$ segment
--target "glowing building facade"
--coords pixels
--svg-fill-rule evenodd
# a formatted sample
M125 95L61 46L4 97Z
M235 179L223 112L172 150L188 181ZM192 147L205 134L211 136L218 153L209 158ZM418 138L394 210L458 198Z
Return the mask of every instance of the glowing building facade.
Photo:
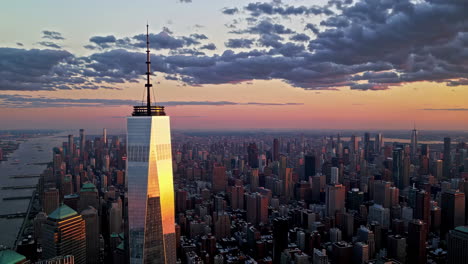
M174 210L174 200L171 147L170 124L169 117L165 115L163 106L151 106L149 99L149 93L151 85L149 81L149 47L147 53L147 82L148 102L147 106L135 106L132 116L127 118L127 176L128 226L128 246L130 263L164 263L169 264L176 263L176 242Z

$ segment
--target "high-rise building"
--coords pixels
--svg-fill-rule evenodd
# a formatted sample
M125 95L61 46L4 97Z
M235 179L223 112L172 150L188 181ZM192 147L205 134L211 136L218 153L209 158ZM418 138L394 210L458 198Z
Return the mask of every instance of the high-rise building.
M279 140L276 138L274 138L273 143L273 161L279 161Z
M80 156L83 157L85 152L85 145L86 141L85 136L85 131L84 129L80 129L79 131L80 137Z
M65 255L73 255L75 264L83 264L87 263L86 252L86 233L85 222L81 215L66 205L62 205L51 213L48 217L46 222L44 223L42 233L42 258L47 259Z
M416 203L415 207L413 211L414 213L413 215L415 219L419 219L423 221L427 226L426 225L426 230L430 230L430 212L431 208L430 201L430 194L423 190L416 193Z
M316 170L315 165L316 161L315 160L315 156L311 155L305 155L304 160L304 176L303 180L309 181L309 177L311 177L315 176Z
M89 182L84 184L83 185L80 191L80 197L78 205L79 212L80 212L88 208L88 206L91 206L97 209L99 208L99 195L95 185Z
M86 251L87 263L99 263L99 228L98 213L96 209L91 206L81 212L81 216L82 216L85 222L86 236Z
M441 238L444 239L449 230L453 229L456 227L461 226L465 224L465 194L457 190L449 189L442 193L441 204Z
M370 137L370 133L366 132L364 135L364 159L369 162L370 160L371 154Z
M67 157L68 155L70 159L71 158L73 157L74 143L74 139L73 135L69 134L71 135L68 135L68 139L67 150Z
M212 186L212 188L213 192L217 193L218 192L225 191L227 184L226 168L223 166L217 166L215 165L213 169Z
M392 161L393 166L392 171L393 181L395 186L401 189L403 189L406 187L405 184L409 183L409 179L403 179L403 176L407 176L403 173L404 168L403 159L403 149L399 148L397 148L393 150L393 163Z
M12 250L8 249L0 249L0 263L11 264L27 264L31 263L26 259L26 257Z
M444 178L451 178L451 172L450 174L451 164L451 138L449 137L445 137L444 140L443 160L443 174Z
M250 167L253 168L258 168L259 166L258 153L258 149L256 144L254 143L250 143L248 146L248 162Z
M349 263L352 259L353 247L351 244L344 242L337 242L332 244L332 249L333 263L340 264L345 264Z
M388 235L387 248L387 256L394 259L399 261L402 263L404 263L406 259L406 248L407 244L406 243L406 238L399 235L390 235L389 237Z
M380 154L381 151L384 144L383 140L383 136L382 133L379 133L375 135L375 141L374 145L375 153Z
M385 208L389 208L391 203L391 199L390 190L391 184L390 182L380 181L375 181L374 184L374 199L375 203L381 205Z
M49 214L59 207L59 192L60 191L55 188L50 188L52 189L45 190L43 194L42 205L43 209L46 214Z
M335 213L339 212L340 213L344 212L345 206L345 194L346 190L344 185L339 184L335 184L337 185L328 185L326 189L326 201L327 215L330 216L335 216Z
M105 147L106 145L107 147L107 129L105 128L103 128L103 132L102 141Z
M288 242L288 219L283 217L278 217L273 220L273 240L274 238L273 245L273 262L276 263L280 263L281 256L281 252L283 252L283 250L287 248Z
M353 263L358 264L367 263L369 259L369 246L366 244L362 242L358 242L354 244L353 253Z
M327 264L329 263L325 248L324 250L314 249L313 252L313 264Z
M415 127L412 131L411 136L410 148L411 150L411 156L414 160L416 158L418 145L418 132Z
M468 226L461 226L449 231L447 243L448 264L459 264L468 263Z
M126 173L128 185L127 199L128 203L128 246L130 263L161 263L172 264L176 263L176 242L174 208L174 200L171 147L170 120L165 114L163 106L152 106L150 92L152 85L150 81L150 65L149 34L147 31L147 80L146 86L147 106L135 106L132 116L127 118L127 168Z
M414 219L408 223L408 248L411 249L407 251L408 259L407 257L408 263L426 263L427 258L426 253L426 245L427 233L426 224L421 221L422 220Z

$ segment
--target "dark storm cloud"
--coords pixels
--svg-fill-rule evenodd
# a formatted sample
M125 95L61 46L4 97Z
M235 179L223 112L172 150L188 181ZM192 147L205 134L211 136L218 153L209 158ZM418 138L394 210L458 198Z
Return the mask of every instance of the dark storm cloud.
M322 14L327 15L331 15L334 13L328 7L310 6L312 7L301 6L297 6L284 5L280 3L264 3L258 2L256 3L251 3L247 5L244 9L248 11L252 16L269 15L280 15L284 16L295 15L320 15Z
M225 46L229 48L251 48L251 45L252 47L254 40L252 39L248 39L244 38L242 39L229 39L227 40L229 41L225 42Z
M38 42L38 44L45 47L52 48L61 49L61 46L55 43L47 41L40 41L42 42Z
M294 35L290 37L290 40L297 41L305 42L310 40L310 37L303 33L299 33L299 34Z
M193 33L195 34L191 34L190 36L195 39L201 40L205 40L209 38L205 35L203 34Z
M253 80L281 80L295 87L313 90L327 89L334 90L343 87L361 91L382 90L412 82L425 81L443 83L451 86L468 85L468 6L460 1L452 1L362 0L352 4L344 2L338 14L325 17L322 31L305 19L303 24L316 35L314 39L307 41L307 35L285 27L280 20L270 21L264 19L241 28L244 23L238 22L236 31L231 33L244 34L246 38L229 39L225 44L228 50L209 56L199 51L205 43L200 43L204 38L194 34L186 36L174 36L166 31L150 35L152 49L167 49L168 55L152 54L152 70L187 85L243 83ZM0 90L13 90L95 89L101 89L101 84L135 82L140 81L145 71L145 59L146 35L142 34L108 41L97 39L87 48L100 50L86 57L77 57L65 51L51 50L26 50L20 49L0 50ZM242 52L234 52L235 47L249 49ZM274 3L273 7L285 7L279 3ZM308 42L305 48L301 41ZM103 44L110 46L102 50Z
M22 95L0 95L0 107L19 108L40 108L63 107L107 107L112 106L116 107L120 106L137 105L141 105L141 101L137 100L107 99L80 99L58 98L34 97ZM250 102L244 103L228 101L167 101L165 102L158 102L159 104L167 106L215 106L238 105L274 106L303 105L303 103L276 103Z
M238 8L224 8L222 11L222 13L227 15L231 15L235 14L239 12Z
M213 50L217 49L216 48L215 44L211 43L209 44L207 44L200 47L200 49Z
M64 38L60 32L45 30L41 32L43 33L43 34L42 38L54 40L64 40Z

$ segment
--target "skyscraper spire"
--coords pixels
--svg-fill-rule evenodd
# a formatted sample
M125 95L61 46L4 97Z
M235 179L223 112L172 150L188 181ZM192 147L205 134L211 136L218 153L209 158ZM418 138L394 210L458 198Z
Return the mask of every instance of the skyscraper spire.
M148 116L151 116L151 104L150 89L152 86L152 84L150 82L150 64L151 66L150 58L149 39L149 26L147 22L147 33L146 37L147 51L146 49L147 57L147 62L146 60L147 68L147 73L146 71L147 78L147 82L145 85L145 86L147 90L147 112Z

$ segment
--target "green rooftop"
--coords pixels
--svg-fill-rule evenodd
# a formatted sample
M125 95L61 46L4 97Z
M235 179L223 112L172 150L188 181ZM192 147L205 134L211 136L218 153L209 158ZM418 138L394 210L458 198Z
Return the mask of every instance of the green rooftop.
M124 250L124 242L121 242L117 247L117 249Z
M77 212L71 208L64 204L62 204L62 205L52 212L48 217L55 220L62 220L72 216L77 215Z
M26 257L12 250L8 250L8 249L6 250L1 250L0 253L0 263L5 264L14 264L22 261L26 259Z
M459 226L454 229L460 232L467 233L468 235L468 226Z
M86 191L95 192L96 190L96 186L93 184L88 182L88 183L83 184L82 188L81 188L80 192L88 192Z

